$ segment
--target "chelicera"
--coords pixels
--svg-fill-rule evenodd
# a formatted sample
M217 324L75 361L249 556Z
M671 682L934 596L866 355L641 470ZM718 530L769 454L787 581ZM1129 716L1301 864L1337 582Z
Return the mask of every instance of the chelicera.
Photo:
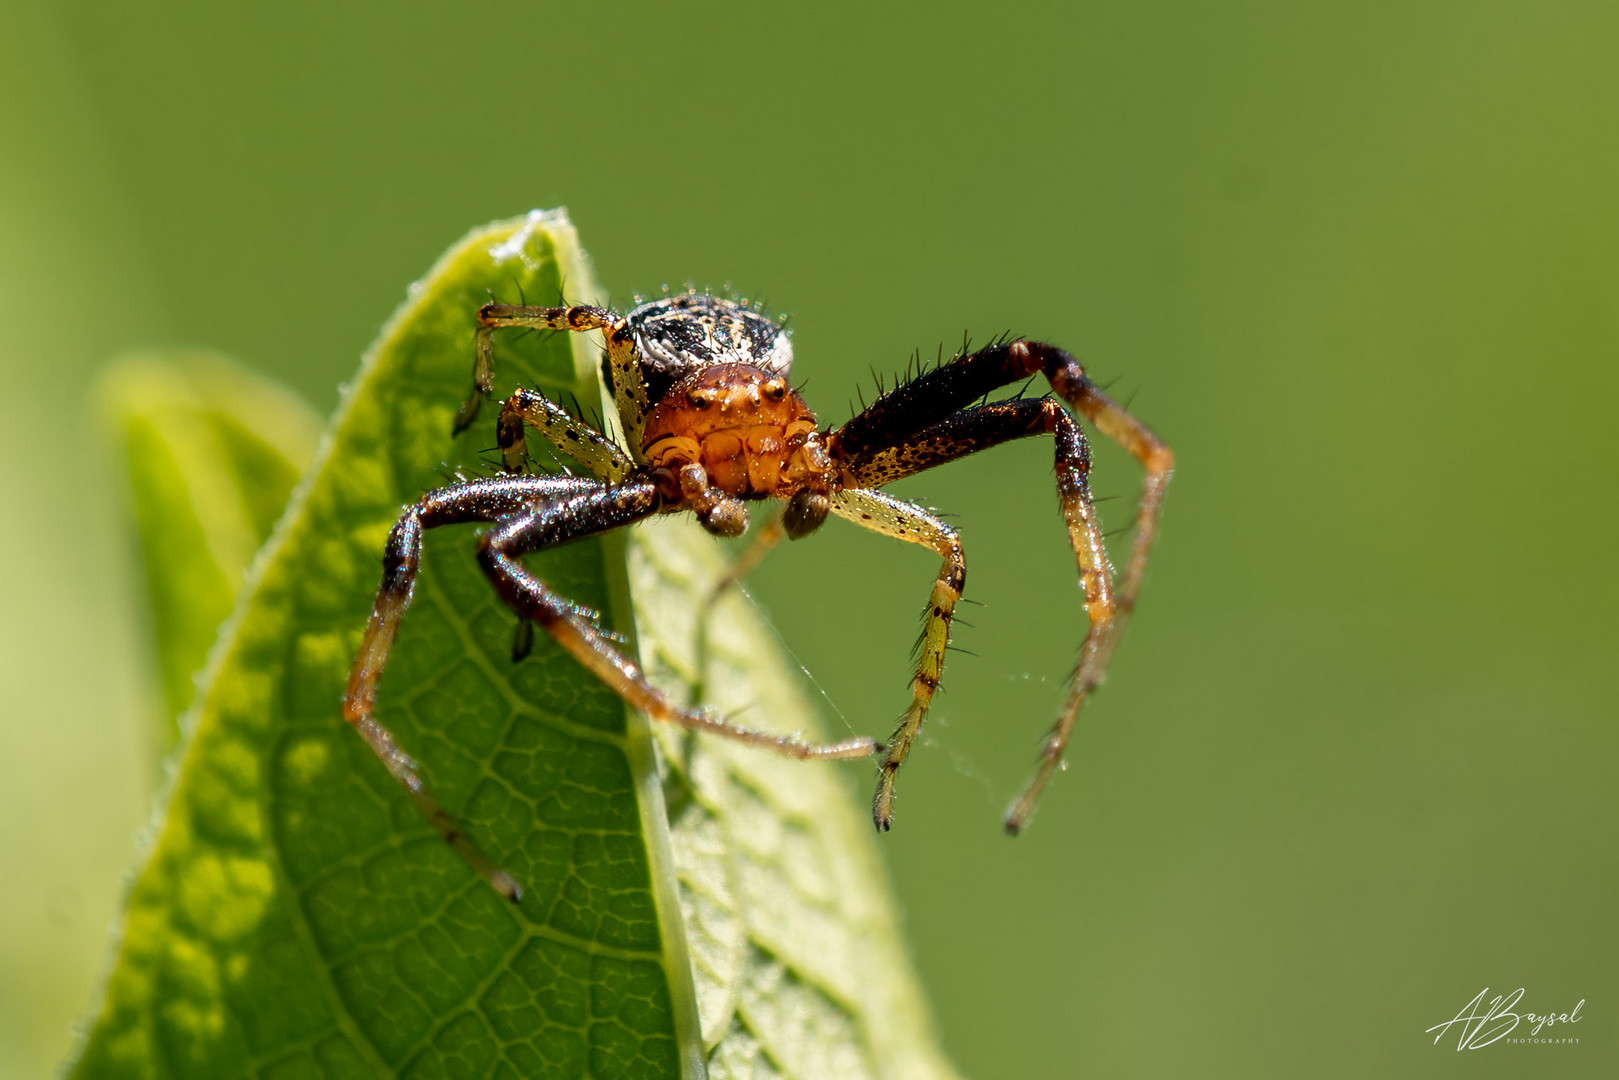
M1174 461L1170 450L1153 432L1099 389L1070 354L1052 345L1016 338L963 354L894 388L839 428L824 431L790 382L791 342L782 325L744 303L693 291L642 304L624 315L590 305L547 307L490 303L478 311L473 389L455 420L457 432L471 426L492 389L494 332L510 327L603 334L605 367L624 443L535 392L519 389L503 402L495 428L505 476L464 481L428 492L403 512L386 543L383 580L349 680L343 712L457 853L503 895L518 899L518 883L479 853L424 787L412 762L372 713L380 676L413 592L424 530L459 522L492 522L479 539L479 562L498 594L520 617L516 656L527 650L525 635L536 624L628 703L652 718L804 759L876 757L879 771L872 818L881 832L892 824L895 776L914 744L940 679L955 606L965 585L965 561L956 531L925 510L879 491L883 485L1011 440L1045 434L1053 439L1057 489L1090 622L1067 695L1029 781L1004 817L1014 835L1027 824L1062 758L1084 701L1101 682L1142 583ZM867 737L820 745L738 726L706 710L681 708L653 686L584 609L555 594L521 564L522 555L609 531L659 514L690 513L713 535L733 538L747 529L749 504L767 500L782 504L742 564L781 539L807 537L832 516L936 552L943 561L927 605L909 706L885 744ZM1132 547L1121 575L1113 571L1089 487L1090 446L1068 407L1125 448L1146 469ZM530 428L590 475L529 475L525 435ZM1052 395L984 402L996 389L1043 375Z

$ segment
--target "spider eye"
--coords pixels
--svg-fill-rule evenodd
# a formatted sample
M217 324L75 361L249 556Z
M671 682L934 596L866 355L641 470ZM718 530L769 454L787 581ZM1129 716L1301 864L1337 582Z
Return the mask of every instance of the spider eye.
M784 382L778 379L769 381L765 386L765 391L768 396L774 400L779 401L785 397L786 393L786 387Z
M714 404L716 399L713 393L707 390L692 390L687 395L690 405L700 410L708 408Z

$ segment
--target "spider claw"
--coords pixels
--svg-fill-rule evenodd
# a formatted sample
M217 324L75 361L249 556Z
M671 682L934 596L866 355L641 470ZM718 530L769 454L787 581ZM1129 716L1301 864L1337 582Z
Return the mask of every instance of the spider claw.
M520 618L514 632L511 654L511 659L514 664L519 663L531 653L534 642L534 624L530 619Z
M503 871L497 871L491 883L498 893L514 905L519 905L523 897L523 890L520 884L508 874Z
M457 413L452 430L452 435L459 435L474 423L480 410L482 402L482 394L475 389L471 396L462 404Z
M891 776L885 776L880 783L873 801L873 822L876 829L879 833L888 833L892 827L892 800L893 796L891 780Z

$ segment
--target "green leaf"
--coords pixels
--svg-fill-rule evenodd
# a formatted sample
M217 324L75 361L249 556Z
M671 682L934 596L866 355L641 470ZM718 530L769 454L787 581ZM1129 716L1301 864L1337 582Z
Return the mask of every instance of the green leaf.
M258 562L213 655L165 812L131 896L116 961L74 1072L78 1076L703 1076L948 1076L902 948L868 827L835 771L660 729L658 753L645 723L541 635L529 660L508 660L513 620L478 573L467 526L429 533L421 578L379 698L377 714L420 761L427 781L479 845L527 887L520 906L502 902L443 845L339 714L339 697L380 573L381 545L401 505L458 469L482 471L493 415L453 440L449 423L468 384L473 313L486 297L586 300L595 290L567 218L556 212L473 232L418 285L365 360L310 473ZM603 541L578 543L530 560L532 568L572 599L607 612L666 686L677 693L697 683L696 600L720 572L712 541L678 521L663 521ZM705 684L718 705L775 728L815 732L817 724L765 630L735 598L712 621ZM500 340L500 393L519 383L598 402L595 346L580 336L537 334ZM203 503L223 496L191 488L196 463L176 460L173 474L155 479ZM149 547L168 551L164 517L142 521Z
M654 731L666 770L671 840L711 1077L947 1078L955 1075L936 1046L928 1010L910 967L864 801L853 795L837 772L659 725ZM697 599L707 594L725 566L712 540L688 520L666 519L643 524L630 537L629 556L642 658L662 686L692 688L702 661L708 700L723 712L775 730L821 736L822 726L763 618L733 591L709 618L707 656L698 656Z
M172 356L136 355L117 361L99 380L97 392L123 455L129 477L130 507L138 536L163 700L153 707L155 760L173 749L178 737L178 720L194 699L195 680L226 616L230 613L254 555L268 537L297 480L313 458L321 421L301 399L283 388L209 353Z

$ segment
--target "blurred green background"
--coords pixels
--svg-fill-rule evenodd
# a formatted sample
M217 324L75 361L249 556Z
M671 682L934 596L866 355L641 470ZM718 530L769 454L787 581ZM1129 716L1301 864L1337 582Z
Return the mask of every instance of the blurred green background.
M0 1075L46 1075L90 996L154 783L142 726L157 694L114 461L97 431L89 384L110 354L139 345L213 345L287 381L324 412L407 284L474 223L566 203L617 302L668 283L733 284L791 313L809 398L829 422L910 354L1010 330L1068 345L1172 443L1181 462L1138 620L1032 831L1008 841L998 823L1056 709L1083 623L1042 443L1008 447L896 488L959 516L974 597L927 738L903 775L898 822L882 843L949 1052L969 1076L1613 1076L1619 1069L1619 934L1614 930L1619 603L1612 412L1619 395L1619 7L1488 3L774 6L730 4L434 5L3 2L0 10L0 529ZM935 566L931 556L836 524L767 562L752 587L784 638L855 730L885 733L907 698L908 648ZM1504 1045L1464 1053L1426 1034L1483 989L1525 989L1524 1010L1563 1010L1586 998L1579 1045ZM1109 524L1125 523L1140 474L1125 456L1104 448L1095 475Z

